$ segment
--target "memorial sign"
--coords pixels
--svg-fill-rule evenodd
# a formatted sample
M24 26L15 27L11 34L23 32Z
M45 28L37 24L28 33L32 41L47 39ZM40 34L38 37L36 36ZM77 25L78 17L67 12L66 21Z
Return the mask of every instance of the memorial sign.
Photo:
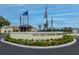
M51 39L62 38L63 36L63 32L12 32L14 33L10 33L10 37L12 38L21 39L32 39L36 40L39 39L37 40L44 39L49 39L53 38Z

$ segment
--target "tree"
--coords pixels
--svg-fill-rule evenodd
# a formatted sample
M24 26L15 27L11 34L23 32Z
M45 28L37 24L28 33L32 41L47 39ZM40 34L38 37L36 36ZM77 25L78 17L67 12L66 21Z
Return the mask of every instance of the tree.
M5 25L9 26L10 24L10 22L4 18L5 17L0 16L0 26L5 26Z
M4 26L9 26L10 24L10 22L4 18L5 17L0 16L0 29L1 31L1 27Z
M71 33L72 32L72 28L70 27L64 27L63 30L65 32L70 32Z

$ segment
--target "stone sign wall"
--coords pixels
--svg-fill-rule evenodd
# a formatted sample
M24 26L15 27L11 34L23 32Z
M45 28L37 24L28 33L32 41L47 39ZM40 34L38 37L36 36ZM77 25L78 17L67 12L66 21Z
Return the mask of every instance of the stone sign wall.
M30 39L28 40L33 39L37 40L38 38L38 40L43 39L51 39L52 38L53 39L58 38L62 38L63 36L63 32L12 32L14 33L10 33L10 37L18 39Z

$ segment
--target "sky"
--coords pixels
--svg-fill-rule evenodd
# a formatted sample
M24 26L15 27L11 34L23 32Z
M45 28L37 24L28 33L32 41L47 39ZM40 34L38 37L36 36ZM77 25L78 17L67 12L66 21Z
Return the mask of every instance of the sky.
M20 15L21 15L26 11L27 11L28 8L29 20L29 24L35 26L33 27L37 27L39 25L43 25L45 22L44 16L45 8L46 5L44 4L0 4L0 16L2 16L7 19L7 20L11 22L11 25L18 26L19 26L20 22L19 19L20 21ZM53 17L53 27L61 28L64 27L68 27L79 28L78 24L79 26L79 4L48 4L47 7L48 7L47 12L48 10L48 18L49 28L51 26L51 22L49 21L51 21L51 17ZM21 18L24 19L26 18ZM26 21L25 22L26 24Z

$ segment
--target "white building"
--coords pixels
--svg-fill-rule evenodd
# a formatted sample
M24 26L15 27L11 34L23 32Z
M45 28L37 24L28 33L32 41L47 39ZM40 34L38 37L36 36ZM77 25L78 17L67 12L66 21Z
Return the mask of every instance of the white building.
M2 33L6 33L5 32L7 33L12 32L20 32L19 26L5 26L1 27L1 28L0 32ZM31 32L36 32L38 30L35 28L31 28ZM27 32L27 31L26 30L26 32Z
M78 28L74 28L73 31L73 33L79 33L79 29Z
M1 33L5 33L6 31L6 33L11 32L13 32L14 27L12 26L3 26L1 29Z

